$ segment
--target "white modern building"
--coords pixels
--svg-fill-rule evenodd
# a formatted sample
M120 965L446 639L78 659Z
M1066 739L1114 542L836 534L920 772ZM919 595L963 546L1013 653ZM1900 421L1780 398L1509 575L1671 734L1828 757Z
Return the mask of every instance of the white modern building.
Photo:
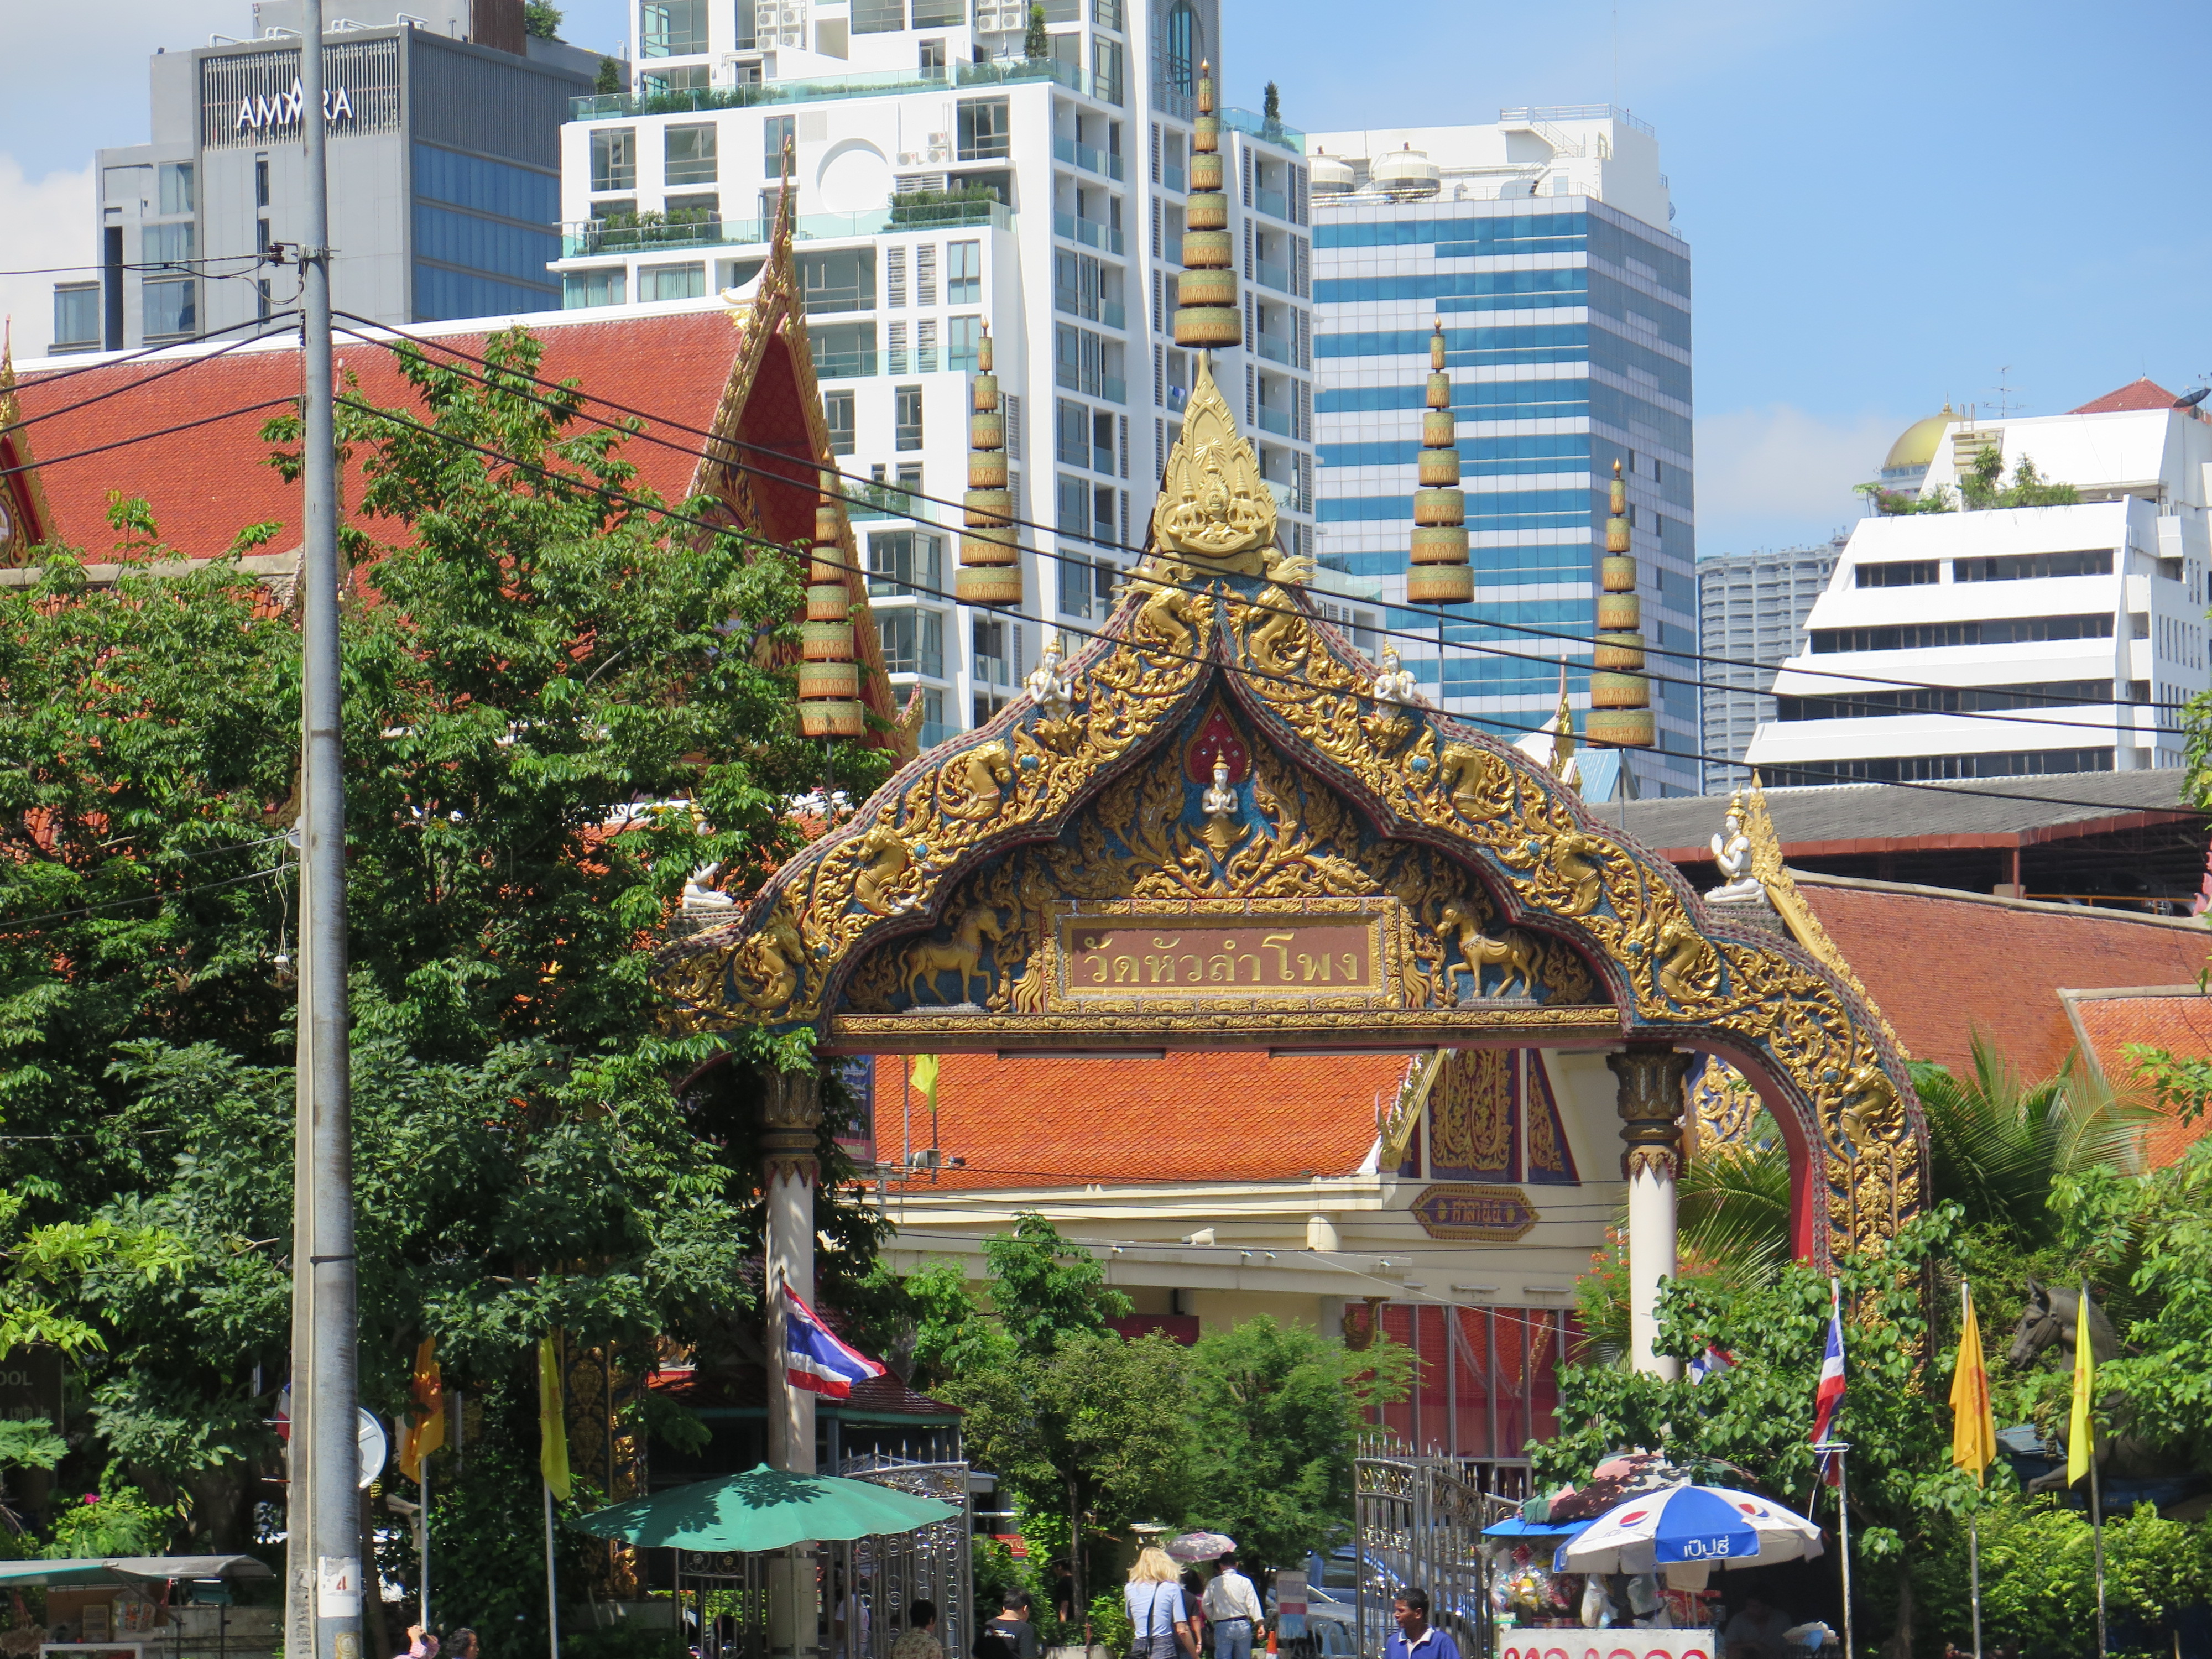
M1024 0L642 0L634 8L635 94L578 99L562 148L562 255L555 264L569 307L662 302L742 287L760 267L790 154L799 264L832 443L848 477L882 487L862 522L887 659L902 698L918 687L933 741L986 719L1015 694L1049 629L1096 627L1137 550L1194 368L1171 334L1197 78L1202 63L1221 72L1217 0L1048 0L1046 56L1027 57ZM1243 409L1293 550L1314 551L1310 254L1304 138L1294 128L1229 108L1221 132L1246 313L1243 346L1216 355L1212 374ZM961 608L951 602L968 444L969 380L987 327L1003 393L1010 479L1024 533L1024 605L1019 613Z
M1371 588L1394 627L1443 635L1443 651L1400 641L1411 669L1452 710L1516 739L1554 714L1561 660L1569 665L1572 702L1583 708L1613 463L1623 466L1658 747L1628 753L1634 793L1698 793L1701 731L1695 665L1667 651L1695 651L1698 626L1692 469L1689 247L1668 228L1674 215L1654 129L1624 109L1591 106L1504 111L1489 125L1310 134L1306 145L1313 182L1322 564ZM1439 319L1446 335L1475 586L1471 605L1411 610L1404 604L1431 331Z
M557 252L558 142L571 99L593 88L600 55L528 33L521 0L336 0L325 8L324 56L333 304L346 314L389 325L533 311L558 304L559 286L545 267ZM298 262L273 260L270 247L304 240L305 183L298 90L303 9L298 0L258 0L248 39L215 35L202 47L157 52L149 62L151 142L97 152L99 277L56 284L54 350L121 349L243 331L295 301Z
M1723 794L1750 782L1748 769L1729 760L1745 754L1762 719L1771 717L1771 687L1781 665L1806 648L1806 625L1813 607L1828 584L1848 537L1840 531L1829 543L1814 546L1700 557L1696 568L1700 610L1700 637L1706 657L1698 675L1703 717L1705 793Z
M1993 421L1954 416L1884 473L1927 459L1917 488L1923 501L1939 491L1955 502L1981 452L1998 451L2008 481L2025 459L2045 478L2075 486L2080 504L1872 516L1856 524L1828 585L1807 620L1807 645L1776 678L1774 715L1760 725L1744 759L1771 783L1995 777L2182 765L2181 705L2212 684L2207 665L2208 485L2212 484L2212 422L2146 380L2068 414Z

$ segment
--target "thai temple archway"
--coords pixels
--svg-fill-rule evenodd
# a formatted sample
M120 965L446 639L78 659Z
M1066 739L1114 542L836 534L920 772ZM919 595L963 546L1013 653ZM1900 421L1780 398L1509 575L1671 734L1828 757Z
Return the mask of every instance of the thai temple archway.
M1771 1114L1791 1152L1795 1250L1813 1262L1885 1239L1929 1201L1925 1133L1897 1045L1849 978L1790 939L1701 901L1673 867L1600 818L1540 760L1423 704L1403 671L1376 667L1317 615L1303 588L1311 570L1276 547L1274 506L1249 445L1202 368L1152 518L1149 550L1100 636L1065 659L1049 645L1022 696L988 723L906 764L848 823L791 861L736 921L667 946L655 975L687 1032L810 1031L827 1054L1066 1054L1255 1048L1280 1053L1533 1049L1601 1052L1617 1079L1641 1358L1650 1363L1650 1302L1673 1265L1673 1195L1686 1076L1700 1054L1723 1059ZM810 1164L813 1137L799 1079L787 1074L769 1093L769 1135Z

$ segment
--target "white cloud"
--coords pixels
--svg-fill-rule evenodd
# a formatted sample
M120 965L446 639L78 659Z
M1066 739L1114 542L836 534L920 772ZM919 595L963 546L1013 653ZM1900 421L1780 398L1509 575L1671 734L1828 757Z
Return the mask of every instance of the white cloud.
M1849 420L1831 420L1785 404L1701 416L1696 422L1698 544L1701 553L1717 554L1820 541L1862 515L1865 508L1851 487L1875 477L1887 450L1911 419L1869 413Z
M34 180L27 177L14 156L0 151L0 222L12 227L6 245L6 269L38 274L0 275L0 314L9 319L15 357L20 362L45 356L52 332L52 283L73 276L93 276L94 270L59 273L42 268L90 264L95 257L93 170L89 165L73 172L53 172Z

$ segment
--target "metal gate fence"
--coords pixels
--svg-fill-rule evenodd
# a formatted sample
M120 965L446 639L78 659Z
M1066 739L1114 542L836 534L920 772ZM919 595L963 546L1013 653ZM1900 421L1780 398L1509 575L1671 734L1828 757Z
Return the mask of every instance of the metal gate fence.
M1354 1466L1357 1568L1355 1595L1356 1649L1362 1659L1379 1659L1393 1631L1392 1599L1404 1587L1419 1587L1429 1595L1431 1623L1451 1632L1468 1659L1484 1659L1492 1650L1493 1637L1487 1565L1479 1543L1483 1527L1516 1512L1515 1499L1484 1487L1500 1476L1521 1476L1522 1470L1486 1468L1436 1455L1419 1455L1394 1439L1380 1437L1363 1441Z

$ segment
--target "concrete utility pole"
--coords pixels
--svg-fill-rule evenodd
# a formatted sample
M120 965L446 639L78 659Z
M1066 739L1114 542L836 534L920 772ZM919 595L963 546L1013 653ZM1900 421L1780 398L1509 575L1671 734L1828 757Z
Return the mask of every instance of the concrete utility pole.
M356 1275L350 1133L338 592L339 580L323 47L323 0L303 0L299 115L307 185L301 259L302 286L303 548L298 586L302 635L301 921L295 1212L293 1378L288 1503L288 1659L361 1659L361 1608L365 1583L358 1492Z

